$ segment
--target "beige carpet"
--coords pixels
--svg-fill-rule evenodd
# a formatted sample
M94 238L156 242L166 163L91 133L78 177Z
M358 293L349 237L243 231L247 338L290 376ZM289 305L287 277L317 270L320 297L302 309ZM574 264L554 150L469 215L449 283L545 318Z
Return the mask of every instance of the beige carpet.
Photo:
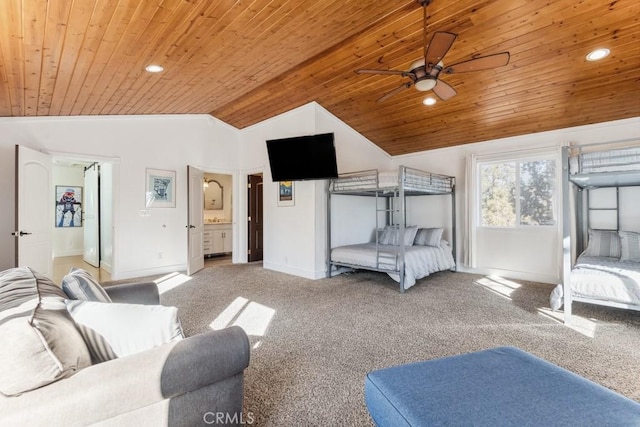
M203 270L184 283L161 294L163 305L177 305L185 332L189 335L230 324L241 324L249 334L253 346L250 365L245 376L245 410L259 426L372 426L363 399L364 377L369 370L505 345L517 346L640 402L640 313L575 303L576 322L585 333L580 333L547 316L551 285L494 279L463 273L442 272L421 280L403 295L399 293L395 282L382 273L362 272L314 281L266 270L259 263L224 266Z

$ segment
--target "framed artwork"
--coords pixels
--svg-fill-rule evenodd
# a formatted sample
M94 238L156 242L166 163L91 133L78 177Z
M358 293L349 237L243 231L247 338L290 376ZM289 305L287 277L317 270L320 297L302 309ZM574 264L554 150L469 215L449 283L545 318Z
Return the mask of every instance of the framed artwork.
M82 187L76 186L55 186L55 198L56 202L55 209L55 226L65 228L78 227L82 227Z
M277 206L294 206L295 199L294 188L294 181L278 181L278 195Z
M148 208L175 208L176 204L176 196L175 192L176 184L176 172L174 171L151 169L146 169L146 195L145 193L146 202L145 206Z

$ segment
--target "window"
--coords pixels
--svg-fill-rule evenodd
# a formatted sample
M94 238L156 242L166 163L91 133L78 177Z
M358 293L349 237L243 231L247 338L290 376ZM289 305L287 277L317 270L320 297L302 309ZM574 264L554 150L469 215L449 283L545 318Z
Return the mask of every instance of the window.
M488 227L547 226L556 224L555 194L556 170L556 160L547 159L533 160L528 159L496 162L484 162L478 164L480 191L479 201L480 205L480 225Z

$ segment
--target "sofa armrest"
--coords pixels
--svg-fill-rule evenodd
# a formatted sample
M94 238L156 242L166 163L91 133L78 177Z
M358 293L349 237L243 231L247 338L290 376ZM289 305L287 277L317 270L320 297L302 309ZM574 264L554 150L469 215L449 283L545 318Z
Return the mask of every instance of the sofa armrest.
M112 300L113 302L120 303L127 303L153 305L158 305L160 300L158 288L156 282L142 282L144 283L123 284L104 287L104 289Z
M232 326L221 330L195 335L179 342L174 348L164 364L161 377L162 381L162 394L167 397L183 393L187 391L197 389L233 376L241 372L248 367L250 356L250 347L249 340L243 329L238 326Z
M210 331L173 342L145 351L88 367L70 377L15 397L0 396L0 425L90 425L166 401L218 383L225 387L226 379L242 374L249 362L249 341L244 331L236 325L222 330ZM206 411L215 410L215 402L209 402L206 407L192 409Z

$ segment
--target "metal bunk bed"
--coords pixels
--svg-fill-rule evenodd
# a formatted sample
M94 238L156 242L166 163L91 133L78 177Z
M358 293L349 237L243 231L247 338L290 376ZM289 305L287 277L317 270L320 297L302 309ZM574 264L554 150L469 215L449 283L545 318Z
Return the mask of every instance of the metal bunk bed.
M619 192L621 187L633 187L640 186L640 141L636 139L589 145L563 147L562 155L563 167L563 283L555 288L551 296L551 305L554 310L564 305L564 320L566 324L571 323L572 301L635 310L640 310L640 263L620 257L616 258L614 253L594 255L589 249L588 237L593 238L596 233L608 234L612 240L620 238L623 233L627 235L636 233L620 230ZM589 202L589 189L615 188L615 205L604 208L593 208ZM598 210L615 216L615 226L608 230L592 230L590 218ZM569 196L572 187L577 190L575 201L575 253L577 260L573 265L571 207ZM620 245L619 240L609 246L612 253L616 244Z
M367 170L343 174L329 182L327 207L328 211L327 242L327 277L331 276L334 268L363 269L387 273L399 283L399 287L401 294L417 280L435 271L450 270L455 271L456 238L455 213L455 177L431 173L401 165L397 170L389 171ZM374 241L360 245L352 245L348 247L354 253L361 250L368 251L371 261L364 262L339 260L334 259L334 249L339 250L347 247L332 248L331 239L331 199L339 195L375 197L376 212ZM422 248L408 247L403 242L407 226L406 222L407 196L451 195L451 245L444 241L439 242L439 247ZM413 263L418 262L417 257L428 257L430 266L425 268L432 270L419 272L420 277L410 276L411 283L407 282L407 268L409 260ZM380 224L379 213L384 215L386 228L392 227L397 236L394 244L382 244L380 240L383 229ZM412 268L410 272L414 273L416 269ZM428 254L430 249L434 254ZM430 261L436 257L437 261Z

